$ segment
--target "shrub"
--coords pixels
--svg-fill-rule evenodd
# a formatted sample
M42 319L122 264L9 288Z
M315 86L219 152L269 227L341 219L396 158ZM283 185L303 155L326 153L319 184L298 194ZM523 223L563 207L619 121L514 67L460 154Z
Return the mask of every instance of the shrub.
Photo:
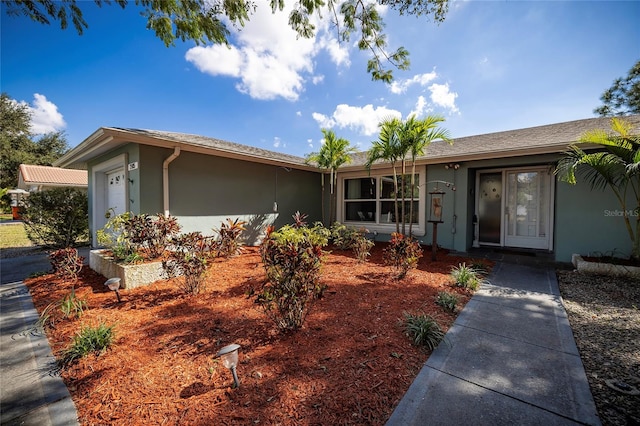
M455 286L464 288L468 290L477 290L480 285L483 281L481 275L473 268L466 265L466 263L462 263L457 266L452 268L450 275L454 280L454 284Z
M66 296L60 303L60 308L66 319L67 318L79 318L82 314L86 306L86 301L77 298L73 287L70 294Z
M370 249L376 244L371 240L367 239L364 235L365 230L362 230L353 241L352 249L355 255L359 262L365 262L370 255Z
M246 228L244 226L247 222L237 218L233 221L228 218L226 224L222 223L219 231L215 231L218 233L217 250L217 255L224 257L230 257L238 255L242 252L242 246L241 237Z
M442 340L445 334L440 327L436 320L430 316L423 314L416 315L405 312L404 317L405 332L415 346L423 346L430 350L435 349Z
M63 278L71 279L75 281L83 266L84 258L78 254L77 248L64 248L53 251L48 255L53 269L53 273Z
M347 226L336 221L331 228L331 232L330 237L333 245L337 248L341 250L351 250L353 247L356 241L361 235L356 228Z
M87 326L82 328L73 338L70 347L63 352L58 364L62 369L75 361L91 353L99 355L105 351L112 344L115 337L114 329L114 325L108 326L101 322L98 326L94 327Z
M125 231L126 224L132 216L131 212L126 212L119 215L112 215L112 209L104 215L109 219L104 227L96 232L97 239L99 245L106 247L111 250L115 261L123 261L135 251Z
M458 297L454 294L446 292L438 292L435 303L440 306L445 310L451 312L455 312L458 300Z
M199 232L193 232L175 237L172 241L173 249L167 253L168 257L162 264L165 271L169 277L175 277L182 275L180 280L182 290L189 294L198 294L204 290L207 267L207 259L210 248L210 238L204 236Z
M320 271L322 263L323 247L327 245L329 233L320 223L311 228L304 226L298 227L287 225L277 231L270 232L261 245L261 254L267 277L267 281L256 298L256 303L260 304L269 318L273 320L281 331L297 330L301 327L314 301L322 296L325 287L320 284Z
M28 238L35 244L58 248L74 246L89 240L88 213L88 200L86 192L78 189L70 188L56 188L30 194L23 210L22 216Z
M419 260L423 254L419 242L410 237L407 237L402 234L396 233L391 233L392 237L387 248L385 248L384 253L385 263L391 266L396 272L396 279L403 279L410 269L416 269Z

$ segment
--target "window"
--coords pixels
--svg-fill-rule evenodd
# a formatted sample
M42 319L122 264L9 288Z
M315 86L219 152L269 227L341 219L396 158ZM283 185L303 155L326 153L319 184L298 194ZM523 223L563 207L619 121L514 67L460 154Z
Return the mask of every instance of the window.
M362 222L374 224L395 224L394 189L394 179L392 175L349 178L343 179L343 221L348 222ZM402 176L397 176L400 194L398 196L398 211L401 215L401 195L404 187L405 200L405 215L409 220L411 199L411 175L405 175L404 186L402 182ZM413 215L412 222L417 225L420 221L420 174L416 174L415 179Z

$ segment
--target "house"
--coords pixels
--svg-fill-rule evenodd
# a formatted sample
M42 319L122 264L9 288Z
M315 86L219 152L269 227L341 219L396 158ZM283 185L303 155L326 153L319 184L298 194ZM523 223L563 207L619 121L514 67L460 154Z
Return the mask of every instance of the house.
M57 167L21 164L18 171L18 187L16 188L31 192L37 192L48 189L59 187L72 187L86 189L88 185L87 170L68 169Z
M583 181L574 186L557 181L553 173L554 165L564 151L586 131L611 126L608 118L588 119L455 139L452 146L442 142L432 142L425 156L418 159L416 172L419 185L414 206L413 234L423 243L430 245L433 233L431 206L441 215L437 237L438 246L461 252L480 246L537 250L552 254L557 261L569 262L573 253L610 252L615 249L628 254L631 244L619 212L619 203L609 191L593 191ZM307 213L311 222L321 218L321 182L319 170L306 164L301 158L196 135L136 129L101 128L55 163L62 167L86 167L89 172L90 226L93 233L106 224L106 211L144 213L166 212L176 216L185 231L200 230L206 232L228 217L239 217L250 222L248 243L258 243L265 225L288 223L295 210ZM389 164L377 163L368 172L364 167L366 153L358 153L351 164L341 167L338 176L336 217L341 223L365 228L384 240L395 230L393 202L393 173ZM626 117L640 133L640 115Z

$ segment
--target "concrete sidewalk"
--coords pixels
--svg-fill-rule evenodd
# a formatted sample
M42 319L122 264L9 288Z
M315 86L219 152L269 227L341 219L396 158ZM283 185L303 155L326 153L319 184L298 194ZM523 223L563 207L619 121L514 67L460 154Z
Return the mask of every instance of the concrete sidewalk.
M436 348L388 421L388 426L423 425L568 425L577 424L596 425L600 423L584 370L561 299L554 270L548 266L530 266L498 262L489 278L490 284L484 284L468 303L446 335L445 341Z

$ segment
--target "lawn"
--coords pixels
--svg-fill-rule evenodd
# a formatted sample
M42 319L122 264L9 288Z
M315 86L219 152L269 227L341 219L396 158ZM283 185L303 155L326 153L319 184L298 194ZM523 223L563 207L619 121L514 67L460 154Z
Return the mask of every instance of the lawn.
M80 319L64 319L59 309L52 311L55 325L46 330L55 355L60 356L80 327L100 324L115 325L116 340L111 349L99 356L91 355L64 369L61 373L77 407L81 424L384 424L427 359L429 351L411 344L401 323L404 312L430 314L446 332L457 316L434 304L438 292L444 291L457 294L459 312L472 295L454 286L448 274L451 268L468 259L439 254L435 263L426 256L404 280L396 281L382 260L383 244L377 243L369 262L359 263L351 253L335 250L327 255L322 275L322 283L328 285L324 296L315 303L301 331L281 334L255 302L255 294L264 282L265 275L258 249L248 247L242 255L226 261L217 260L210 266L205 293L195 296L182 294L175 280L159 281L145 287L121 291L122 303L104 285L105 278L86 268L75 286L76 296L88 304ZM48 275L26 280L39 312L52 302L58 302L70 293L72 283ZM220 348L231 343L240 344L239 388L232 388L232 375L215 357Z
M0 225L0 249L23 247L29 247L33 245L27 237L23 223L13 223L11 224L6 224Z

